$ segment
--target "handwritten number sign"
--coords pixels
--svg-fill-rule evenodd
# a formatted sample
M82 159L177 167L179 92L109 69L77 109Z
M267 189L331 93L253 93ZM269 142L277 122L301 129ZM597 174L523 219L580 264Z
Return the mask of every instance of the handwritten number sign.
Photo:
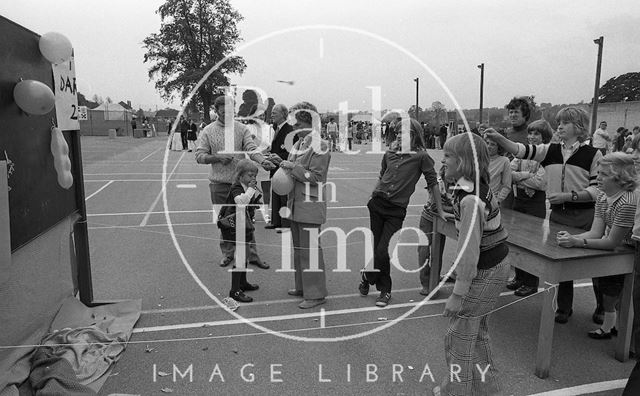
M58 127L62 130L79 130L78 114L77 91L74 60L72 55L68 61L58 64L52 65L54 80L55 92L55 104Z

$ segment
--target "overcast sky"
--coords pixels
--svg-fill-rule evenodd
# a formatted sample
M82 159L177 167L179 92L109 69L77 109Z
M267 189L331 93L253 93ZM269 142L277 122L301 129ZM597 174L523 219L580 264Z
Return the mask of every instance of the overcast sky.
M243 40L237 54L244 57L248 67L242 76L232 76L232 83L259 87L278 102L289 105L301 100L313 102L321 111L337 109L340 102L348 101L350 109L372 109L372 91L368 86L380 87L382 109L406 108L415 103L415 77L419 78L419 104L428 107L438 99L451 109L454 103L437 80L445 84L462 108L477 108L479 101L480 63L485 62L484 107L504 106L513 95L534 94L537 102L560 104L591 100L595 78L597 47L592 41L601 35L605 37L601 84L617 75L640 70L640 7L637 0L627 0L611 2L599 0L577 1L553 0L517 1L331 0L314 1L294 0L232 0L232 4L245 18L239 25ZM0 1L0 14L40 34L55 31L65 34L74 46L78 89L89 98L96 94L118 101L131 100L134 107L150 108L179 107L179 101L165 103L146 74L150 64L143 64L143 38L159 31L160 19L156 12L163 0L111 0L107 1L67 0ZM281 84L276 80L293 80L295 85Z

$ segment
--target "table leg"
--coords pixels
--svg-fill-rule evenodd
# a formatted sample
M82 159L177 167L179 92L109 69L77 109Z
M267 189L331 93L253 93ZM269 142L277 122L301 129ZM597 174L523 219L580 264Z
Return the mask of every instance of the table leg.
M553 288L544 292L544 297L541 309L540 325L539 330L537 351L535 373L539 378L548 378L550 365L553 337L555 314L553 307L553 302L555 291ZM541 278L539 283L544 284L544 279Z
M633 317L633 313L631 308L632 304L633 274L629 273L630 274L625 274L624 285L621 295L619 318L619 325L620 327L615 349L615 355L616 359L622 362L627 361L632 331Z
M441 235L437 230L438 228L438 222L442 221L435 216L434 215L433 224L432 244L430 247L431 252L430 257L430 268L429 291L431 292L437 285L439 281L442 264L442 257L439 253L441 249L442 240Z

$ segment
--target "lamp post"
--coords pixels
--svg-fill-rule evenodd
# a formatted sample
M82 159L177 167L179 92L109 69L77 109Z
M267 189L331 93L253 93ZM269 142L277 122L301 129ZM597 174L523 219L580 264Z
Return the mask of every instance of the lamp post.
M415 78L414 80L416 83L416 96L415 111L415 115L416 121L420 122L419 121L419 97L419 78Z
M597 115L597 111L599 99L599 90L601 70L602 53L603 49L603 43L604 39L602 35L597 39L593 40L598 46L598 51L596 73L595 85L594 90L594 94L592 102L592 109L590 127L590 131L592 137L596 129Z
M482 64L476 66L480 69L480 93L479 114L479 122L482 123L483 119L483 91L484 71L484 63L480 63Z

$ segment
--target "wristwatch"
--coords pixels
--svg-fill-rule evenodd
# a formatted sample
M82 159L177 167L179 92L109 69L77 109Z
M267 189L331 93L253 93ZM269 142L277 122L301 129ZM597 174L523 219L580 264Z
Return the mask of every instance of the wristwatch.
M571 191L571 200L574 202L578 201L578 193L575 191Z

